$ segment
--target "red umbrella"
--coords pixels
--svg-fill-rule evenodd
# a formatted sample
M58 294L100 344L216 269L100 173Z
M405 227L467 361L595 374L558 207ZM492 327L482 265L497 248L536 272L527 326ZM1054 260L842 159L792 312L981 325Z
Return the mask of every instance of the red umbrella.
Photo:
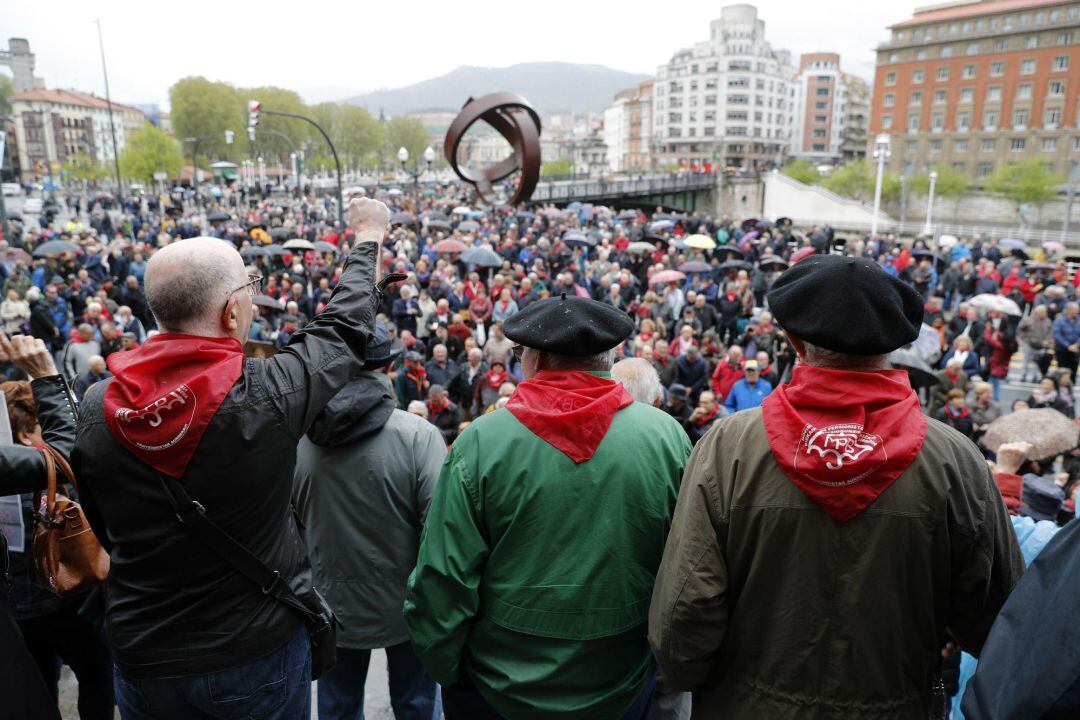
M453 239L445 239L433 244L433 250L437 253L460 253L466 250L467 246L463 242Z
M652 276L649 281L649 285L664 284L671 282L678 282L686 279L686 275L682 272L675 270L665 270L657 273Z

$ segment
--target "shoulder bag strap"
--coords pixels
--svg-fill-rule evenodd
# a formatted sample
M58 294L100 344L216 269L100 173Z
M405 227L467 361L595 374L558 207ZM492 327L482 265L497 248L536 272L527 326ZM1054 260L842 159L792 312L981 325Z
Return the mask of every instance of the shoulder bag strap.
M281 578L280 572L271 568L231 536L219 525L207 516L205 508L197 501L192 500L178 480L162 473L157 473L179 521L190 530L192 534L218 555L224 561L258 586L263 594L267 594L302 613L306 617L311 617L312 613Z

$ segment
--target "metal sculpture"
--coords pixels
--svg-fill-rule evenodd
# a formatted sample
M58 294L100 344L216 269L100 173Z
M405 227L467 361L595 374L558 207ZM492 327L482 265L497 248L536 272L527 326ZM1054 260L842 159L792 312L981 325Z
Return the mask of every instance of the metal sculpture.
M524 97L514 93L493 93L477 99L469 98L447 131L444 146L445 156L451 167L461 179L473 185L482 201L492 205L500 203L492 185L520 170L520 180L509 202L515 204L529 200L538 183L541 166L540 138L541 126L538 114ZM457 159L458 149L468 129L478 121L484 121L506 139L513 149L513 154L502 161L482 169L459 166Z

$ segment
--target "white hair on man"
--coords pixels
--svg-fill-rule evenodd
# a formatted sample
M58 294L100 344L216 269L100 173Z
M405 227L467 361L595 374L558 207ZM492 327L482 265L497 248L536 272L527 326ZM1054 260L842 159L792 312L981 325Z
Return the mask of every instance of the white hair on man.
M421 417L428 420L428 410L426 404L423 402L418 400L410 401L407 407L407 412Z
M662 399L660 380L656 370L649 362L642 358L628 358L615 363L611 369L611 378L624 386L634 400L652 406L658 406Z

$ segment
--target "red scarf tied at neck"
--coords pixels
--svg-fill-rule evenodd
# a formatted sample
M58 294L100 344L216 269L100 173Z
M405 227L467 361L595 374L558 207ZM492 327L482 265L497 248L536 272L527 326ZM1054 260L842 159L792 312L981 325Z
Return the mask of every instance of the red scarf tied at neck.
M497 390L507 381L509 376L507 371L505 369L501 372L495 372L493 369L488 371L487 376L487 381L490 388Z
M763 420L773 456L789 480L840 523L850 520L876 500L913 462L925 440L927 423L905 371L857 372L817 368L800 365L794 369L791 383L778 388L763 401Z
M243 371L244 357L241 344L236 339L160 333L135 350L109 355L108 366L115 377L107 388L103 399L106 424L115 438L143 462L163 473L177 478L183 475L211 419Z
M560 451L577 464L590 459L606 435L616 412L632 404L632 398L621 384L581 371L542 371L518 385L506 407L514 417L536 435Z

